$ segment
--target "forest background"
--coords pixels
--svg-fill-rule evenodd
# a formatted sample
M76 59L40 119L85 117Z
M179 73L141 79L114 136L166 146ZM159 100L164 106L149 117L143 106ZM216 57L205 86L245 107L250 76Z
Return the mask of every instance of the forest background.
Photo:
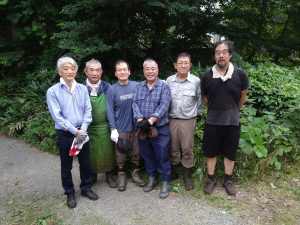
M173 66L174 57L183 50L192 54L193 74L201 77L201 73L213 65L211 35L217 34L234 42L236 51L233 58L234 64L247 71L251 84L246 105L242 110L240 149L235 174L238 178L249 179L259 178L261 174L271 171L293 170L293 166L299 165L300 157L300 61L299 55L300 47L300 2L296 0L248 0L200 1L182 0L167 1L147 0L98 0L52 1L30 0L24 1L0 0L1 25L0 36L0 129L2 133L21 138L43 150L57 153L55 130L46 106L45 95L47 89L60 79L55 68L57 59L65 54L73 57L80 65L77 80L81 83L85 78L83 72L84 63L91 58L99 59L103 65L104 72L103 79L111 83L115 82L113 63L118 59L126 59L130 64L132 72L131 80L143 80L142 63L145 58L150 57L158 61L160 72L159 78L163 79L175 72ZM199 118L196 133L195 153L196 157L196 174L201 178L206 170L200 153L206 109L204 107Z

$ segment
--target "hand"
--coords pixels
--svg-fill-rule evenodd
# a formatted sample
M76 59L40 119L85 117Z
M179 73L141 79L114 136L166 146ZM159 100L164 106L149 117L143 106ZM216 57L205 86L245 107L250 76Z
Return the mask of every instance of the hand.
M144 119L142 121L138 122L137 127L140 128L141 131L145 133L149 132L150 130L150 126L151 126L148 120Z
M81 143L85 140L88 135L87 133L81 130L78 130L76 134L77 142L76 144L80 144Z
M114 129L112 130L111 131L111 140L115 142L117 144L119 136L119 134L117 130L118 129Z

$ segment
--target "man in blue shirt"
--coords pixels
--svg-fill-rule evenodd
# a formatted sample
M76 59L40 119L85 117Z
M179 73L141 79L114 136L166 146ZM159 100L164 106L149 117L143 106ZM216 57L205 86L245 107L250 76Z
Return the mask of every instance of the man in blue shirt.
M169 159L169 151L170 139L168 110L171 102L171 95L170 90L167 84L159 79L158 76L159 71L157 63L152 59L146 59L143 64L144 75L146 80L142 82L140 82L136 89L133 102L133 108L134 118L138 124L139 131L147 136L139 134L139 143L141 154L145 162L145 166L149 177L149 181L144 187L145 192L151 191L154 187L154 181L158 171L160 173L163 184L159 196L161 198L165 198L169 196L169 185L171 170L171 165ZM151 135L152 130L151 126L156 128L158 135Z
M67 57L61 57L57 62L57 67L60 77L60 82L54 85L47 90L47 105L55 124L55 128L57 131L57 141L60 153L61 167L61 176L64 192L67 196L67 206L70 208L76 208L75 191L72 179L72 169L73 157L69 156L69 151L75 136L77 139L77 144L82 143L87 137L87 129L92 120L91 113L91 106L87 89L84 85L79 84L75 80L78 70L78 66L74 59ZM82 196L92 200L97 200L99 196L91 190L92 183L90 167L88 143L85 143L77 156L80 166L80 172L81 182L80 187Z
M139 173L139 167L140 155L137 138L135 134L135 129L133 117L133 112L132 105L133 97L136 87L138 83L134 81L129 81L130 71L129 66L127 62L123 60L118 60L115 64L115 75L118 79L118 81L110 87L107 93L107 102L106 100L107 116L109 121L111 132L111 138L116 144L116 158L118 174L118 190L123 192L126 188L126 174L124 168L125 163L127 155L130 155L131 167L132 173L132 181L139 186L144 186L145 182L140 178ZM124 151L124 146L121 145L126 145L126 141L130 147L129 151ZM131 150L130 154L129 153L130 149Z

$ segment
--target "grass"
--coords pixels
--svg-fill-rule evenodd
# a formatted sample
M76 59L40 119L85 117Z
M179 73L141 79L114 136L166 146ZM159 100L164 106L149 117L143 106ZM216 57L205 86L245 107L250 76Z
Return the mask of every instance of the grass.
M290 166L285 166L284 170L275 172L269 171L270 172L259 177L254 177L250 180L247 181L243 180L238 183L238 188L239 194L235 197L229 197L221 186L221 180L218 180L218 185L215 191L210 195L203 194L203 187L205 180L199 180L196 173L195 175L195 189L188 192L184 190L184 185L181 179L172 182L172 187L178 189L184 195L192 195L198 198L209 202L220 210L221 213L231 213L240 217L241 218L251 218L254 224L290 225L299 223L300 219L300 162Z
M57 225L62 224L62 220L56 212L56 205L44 205L44 197L38 197L21 196L17 197L9 198L11 197L1 198L0 203L2 209L3 207L6 211L5 215L1 219L1 224L10 225Z

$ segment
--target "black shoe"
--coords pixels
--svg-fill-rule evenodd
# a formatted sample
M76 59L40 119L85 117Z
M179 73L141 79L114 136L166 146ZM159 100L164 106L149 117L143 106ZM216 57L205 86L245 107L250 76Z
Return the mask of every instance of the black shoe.
M68 194L67 197L67 204L68 208L72 209L76 207L76 202L74 194Z
M85 192L81 192L81 196L86 197L89 199L94 201L98 199L98 195L91 190Z

